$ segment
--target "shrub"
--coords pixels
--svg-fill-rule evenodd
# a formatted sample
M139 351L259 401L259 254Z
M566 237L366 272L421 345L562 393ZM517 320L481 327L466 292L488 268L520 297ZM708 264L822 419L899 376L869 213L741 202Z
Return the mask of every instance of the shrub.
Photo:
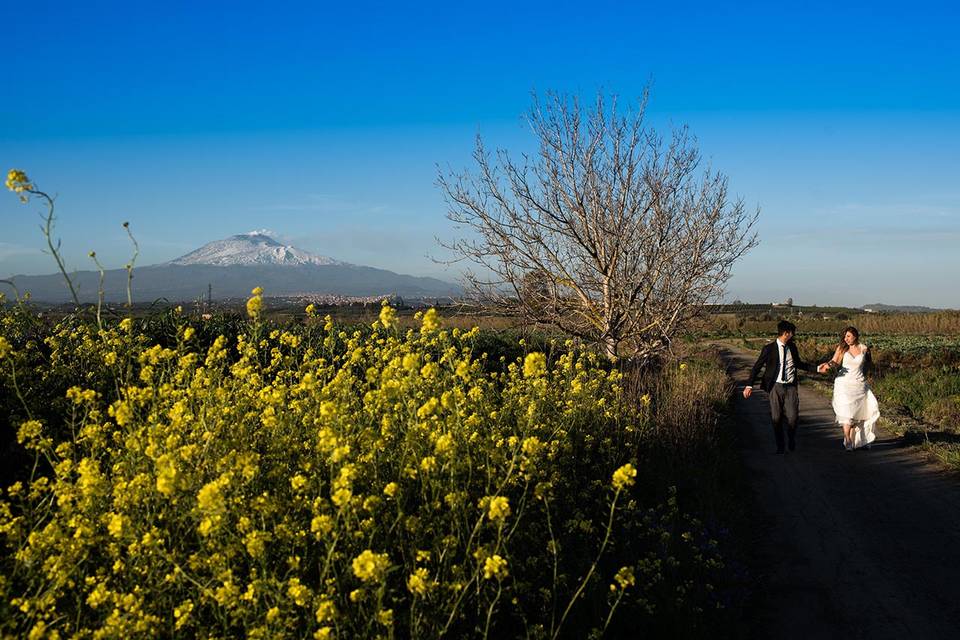
M624 399L621 373L604 369L596 355L570 346L552 360L541 352L530 353L491 373L475 354L476 331L443 331L435 314L426 313L421 328L400 333L388 312L370 328L348 332L315 317L299 330L271 328L255 309L235 340L219 334L208 346L197 343L204 330L176 316L155 323L127 320L103 330L67 319L41 344L5 323L0 364L6 389L14 389L24 419L17 426L19 442L35 457L31 477L9 486L0 502L0 628L5 634L95 637L295 637L578 636L608 631L624 635L666 629L673 635L705 631L722 605L723 562L715 536L670 498L661 504L638 498L635 463L643 440L655 428L649 402L636 405ZM36 394L13 382L18 379L63 391L55 405L34 409ZM162 337L143 332L159 325Z

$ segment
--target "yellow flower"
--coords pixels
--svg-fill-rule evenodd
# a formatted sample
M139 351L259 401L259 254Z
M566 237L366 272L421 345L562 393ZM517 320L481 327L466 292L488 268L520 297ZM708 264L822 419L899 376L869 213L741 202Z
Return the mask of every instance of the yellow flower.
M486 558L484 565L484 579L491 579L495 578L499 580L508 576L507 561L499 555L495 554Z
M305 486L308 480L301 474L296 474L290 481L291 485L294 490L298 490Z
M27 442L31 442L39 437L42 432L42 424L36 420L30 420L22 423L17 433L17 439L19 443L23 444Z
M108 524L108 532L114 537L121 538L124 526L124 519L122 515L114 513L110 515L110 518Z
M93 496L99 494L103 487L103 483L104 479L99 467L98 463L90 458L83 458L79 463L77 469L79 476L77 483L83 495L88 496Z
M645 407L649 406L651 402L651 397L649 393L648 393L641 396L640 401L641 405Z
M87 604L95 609L105 602L110 598L110 593L106 586L103 582L98 582L94 588L89 594L86 600Z
M522 450L525 455L530 456L535 456L540 452L543 447L543 444L540 439L532 435L531 437L525 438L522 444Z
M305 308L305 311L306 315L312 317L315 313L315 305L312 303Z
M424 472L429 473L436 469L436 458L433 456L429 456L421 459L420 467Z
M329 640L332 636L333 628L328 626L324 626L317 629L313 636L314 640Z
M627 463L616 470L613 475L613 485L616 490L620 490L626 487L632 486L634 484L637 473L636 469L631 464Z
M532 378L543 376L546 372L546 355L540 352L534 352L527 355L524 360L523 369L523 373L525 377Z
M679 367L680 371L684 371L687 367L687 364L685 363L681 363Z
M129 333L132 329L133 322L131 318L124 318L119 324L120 329Z
M389 497L394 498L399 488L397 482L390 482L383 488L383 493Z
M328 401L322 401L319 408L321 417L327 418L335 415L337 410L337 406L334 402Z
M185 327L183 334L183 341L189 341L193 337L195 333L195 329L191 327Z
M8 189L16 193L21 193L26 190L30 190L34 188L26 174L22 170L12 169L8 173L5 185Z
M250 555L255 558L262 557L266 550L266 544L269 538L269 534L262 531L252 531L244 537L244 545Z
M412 353L408 353L403 356L402 361L402 367L406 370L411 372L419 367L419 358L418 354Z
M204 517L198 527L198 532L205 537L215 530L216 526L219 521L219 517Z
M267 611L266 618L267 623L271 623L276 620L280 612L278 607L274 606Z
M224 509L223 497L221 493L222 480L219 479L208 483L201 488L197 495L198 505L201 510L206 513L221 513Z
M380 323L386 328L392 327L396 321L396 310L388 304L386 300L384 300L379 316Z
M437 455L444 456L451 452L454 447L454 442L452 436L449 434L444 434L437 438L435 445L435 452Z
M194 607L194 603L190 600L186 600L179 606L174 609L174 616L176 620L175 628L178 629L182 628L188 621L191 613Z
M328 621L332 621L336 616L336 609L334 603L328 599L323 599L318 606L315 613L317 623L321 624Z
M423 333L428 333L436 330L441 327L441 323L435 308L430 308L427 312L423 314L422 320L421 331Z
M448 410L454 410L456 406L455 403L454 394L450 391L444 391L441 396L441 406Z
M417 411L417 415L421 420L434 414L439 405L439 401L436 397L432 397L424 403Z
M331 501L337 506L342 508L348 505L353 496L352 490L345 487L335 490L331 495Z
M287 592L291 599L299 606L305 606L311 594L310 589L300 582L299 578L293 577L288 582L288 588Z
M357 577L366 582L375 582L381 579L389 566L389 558L386 553L378 554L366 549L352 561L353 574Z
M0 359L4 358L12 352L12 347L10 343L4 337L0 336Z
M407 588L413 595L424 596L428 589L429 574L426 568L417 568L409 577L407 583Z
M256 293L246 302L246 309L249 317L254 320L259 319L263 306L262 297ZM258 286L254 291L261 290Z
M490 499L488 509L488 515L489 519L494 521L503 520L510 515L511 511L509 500L506 496L498 496Z
M323 514L314 517L311 522L311 531L318 535L317 537L328 534L333 528L333 519L328 515Z
M380 610L377 615L378 622L385 626L392 626L393 622L393 609L386 609L384 610Z
M625 590L630 587L635 585L635 578L633 570L631 567L621 567L615 575L615 580L621 590ZM616 585L611 584L611 590L615 590Z
M156 475L156 487L159 492L168 496L173 494L179 474L174 458L168 454L162 454L156 461L157 474Z

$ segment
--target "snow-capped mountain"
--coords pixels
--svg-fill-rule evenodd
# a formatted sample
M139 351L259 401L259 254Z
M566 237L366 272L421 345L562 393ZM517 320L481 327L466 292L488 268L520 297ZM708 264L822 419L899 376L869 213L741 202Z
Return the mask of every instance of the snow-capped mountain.
M268 265L291 266L318 265L342 265L346 264L329 257L313 254L295 247L283 244L262 232L255 231L211 242L167 264L179 266L198 265L223 266L249 266Z

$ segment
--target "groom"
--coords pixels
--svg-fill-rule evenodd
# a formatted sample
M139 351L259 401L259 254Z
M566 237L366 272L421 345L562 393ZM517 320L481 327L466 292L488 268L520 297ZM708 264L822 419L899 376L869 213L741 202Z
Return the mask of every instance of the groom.
M762 389L768 393L772 421L777 447L777 454L785 453L783 422L786 421L789 451L794 451L796 447L796 434L799 404L797 384L797 370L812 372L817 370L815 365L805 363L800 359L796 345L792 340L797 327L789 321L782 320L777 324L778 336L776 340L764 346L752 370L743 392L744 399L752 395L752 386L762 368L765 368L762 381Z

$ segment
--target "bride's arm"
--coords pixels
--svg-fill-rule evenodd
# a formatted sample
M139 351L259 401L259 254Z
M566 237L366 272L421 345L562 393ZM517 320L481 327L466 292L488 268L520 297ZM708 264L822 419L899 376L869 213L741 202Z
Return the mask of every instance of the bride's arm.
M824 363L820 366L824 368L824 372L835 366L839 366L842 362L843 353L839 346L837 347L833 356L829 361Z
M833 359L832 357L831 362L838 366L842 364L843 356L843 352L840 347L837 347L834 354Z

